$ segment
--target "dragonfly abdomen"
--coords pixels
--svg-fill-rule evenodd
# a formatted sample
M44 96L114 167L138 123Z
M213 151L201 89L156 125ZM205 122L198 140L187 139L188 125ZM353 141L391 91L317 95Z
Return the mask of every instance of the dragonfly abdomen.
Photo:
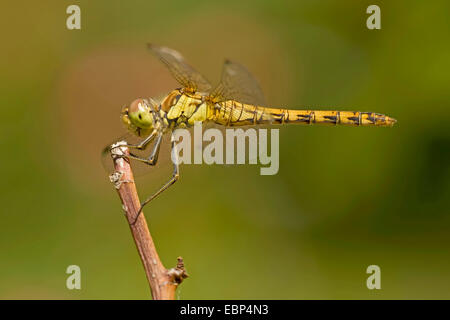
M264 107L241 103L237 101L233 100L226 101L215 104L214 111L211 116L209 120L211 120L218 124L226 126L238 126L255 125L273 122L271 116L266 112Z
M304 110L283 109L275 108L268 108L246 104L231 100L218 104L212 120L219 124L227 126L237 126L271 124L300 124L311 125L315 124L328 125L368 126L391 126L397 121L385 115L371 112L345 111Z
M396 120L385 115L371 112L348 111L306 110L274 109L268 108L267 112L271 114L273 118L273 122L283 124L283 123L304 124L338 125L357 126L392 126L396 121Z

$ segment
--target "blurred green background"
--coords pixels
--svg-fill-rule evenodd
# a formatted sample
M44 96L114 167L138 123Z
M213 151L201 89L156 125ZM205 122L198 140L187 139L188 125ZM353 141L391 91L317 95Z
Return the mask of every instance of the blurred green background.
M190 277L180 286L179 299L318 299L409 299L450 298L450 220L448 205L450 190L450 137L449 124L450 80L449 1L223 1L61 1L39 2L8 1L3 8L1 64L1 164L0 298L7 299L148 299L147 282L117 196L99 160L102 147L124 132L119 117L120 108L136 98L162 94L178 86L167 71L146 49L145 43L151 42L177 49L200 71L214 81L218 80L224 57L242 62L258 77L270 105L368 111L388 114L399 121L395 128L289 127L280 129L280 170L276 176L260 176L258 166L181 166L181 180L146 208L146 215L162 261L168 268L175 265L177 256L183 255ZM67 290L65 268L73 263L82 267L82 290ZM148 174L137 181L143 198L165 181L166 175ZM66 30L66 8L72 4L80 5L82 30ZM382 30L366 29L366 8L372 4L380 5ZM381 290L366 289L366 268L373 263L381 267Z

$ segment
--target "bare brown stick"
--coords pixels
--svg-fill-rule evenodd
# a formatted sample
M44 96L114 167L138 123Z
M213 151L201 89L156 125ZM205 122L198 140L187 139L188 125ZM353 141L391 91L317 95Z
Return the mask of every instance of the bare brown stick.
M116 189L121 200L129 226L143 264L152 294L153 300L174 300L177 287L188 276L184 267L183 259L179 256L177 266L170 269L166 269L160 260L146 222L143 211L134 224L134 222L140 208L140 204L133 175L129 161L126 157L129 153L128 148L123 146L124 142L117 142L111 150L111 155L113 159L115 171L110 177L111 182L113 182Z

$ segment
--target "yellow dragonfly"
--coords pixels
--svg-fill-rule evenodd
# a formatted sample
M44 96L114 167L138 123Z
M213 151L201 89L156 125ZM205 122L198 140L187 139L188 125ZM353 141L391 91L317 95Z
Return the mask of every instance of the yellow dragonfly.
M170 48L148 44L149 49L169 70L177 81L182 87L174 90L161 99L149 98L138 98L122 109L121 118L127 129L134 135L143 139L139 143L124 145L132 149L145 150L153 141L153 146L148 157L143 157L130 153L129 158L153 166L157 163L163 136L179 128L188 128L193 126L195 122L208 123L224 126L249 126L285 124L316 125L379 126L389 127L395 124L396 120L385 115L371 112L347 111L299 110L283 108L271 108L265 107L264 97L258 82L246 68L237 62L226 60L224 64L221 79L218 85L214 87L198 72L188 64L180 53ZM179 166L175 160L173 173L169 181L152 195L142 202L138 215L144 206L160 194L179 179ZM112 145L105 148L104 153L109 153L117 145ZM172 140L172 149L176 146Z

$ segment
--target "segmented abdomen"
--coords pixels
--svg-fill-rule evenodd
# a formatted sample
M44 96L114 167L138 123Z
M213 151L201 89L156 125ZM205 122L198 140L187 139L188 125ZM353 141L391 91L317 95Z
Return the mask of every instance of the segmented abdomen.
M216 104L215 111L210 119L219 124L227 126L239 126L265 124L311 124L334 125L365 126L391 126L395 124L396 120L385 115L371 112L345 111L302 110L267 108L241 103L230 100Z

